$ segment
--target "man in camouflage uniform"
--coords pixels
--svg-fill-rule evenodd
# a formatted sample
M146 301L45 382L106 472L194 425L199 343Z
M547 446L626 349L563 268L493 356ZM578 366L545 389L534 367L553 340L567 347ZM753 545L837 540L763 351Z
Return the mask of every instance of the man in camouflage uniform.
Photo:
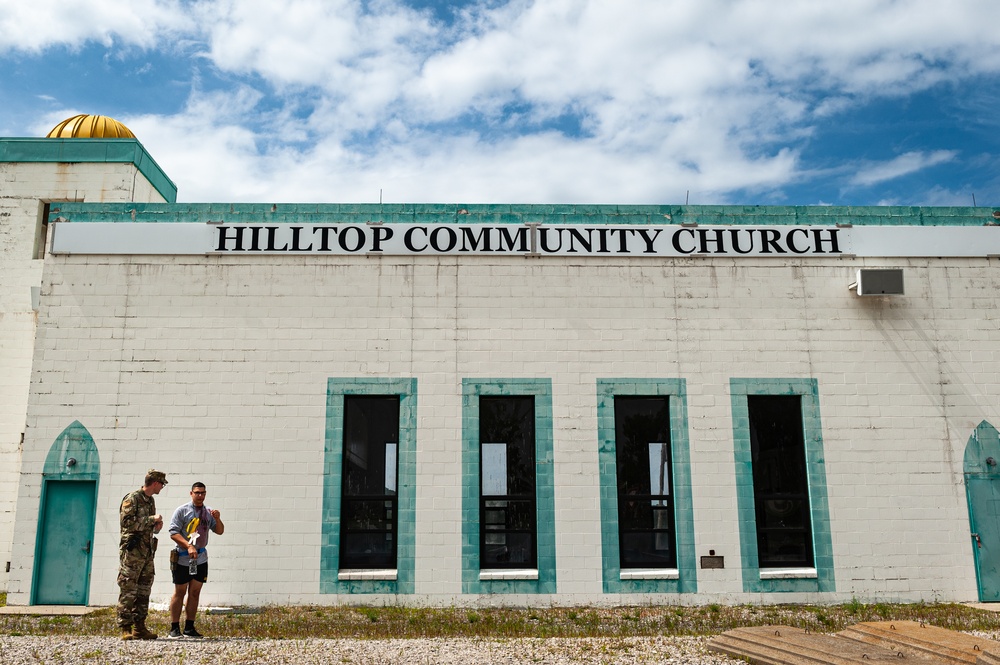
M143 487L128 494L123 498L120 507L120 568L118 576L120 595L117 607L118 624L122 631L122 640L142 639L147 640L157 639L157 635L148 630L145 624L154 573L154 556L157 542L153 534L159 532L163 525L163 518L156 510L153 495L158 494L167 482L164 472L151 469L146 474Z

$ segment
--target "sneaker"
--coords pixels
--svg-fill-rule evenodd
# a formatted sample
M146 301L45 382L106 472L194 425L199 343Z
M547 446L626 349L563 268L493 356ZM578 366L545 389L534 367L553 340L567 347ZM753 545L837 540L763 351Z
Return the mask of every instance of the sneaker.
M194 627L189 628L185 628L183 631L183 635L186 637L195 638L203 638L203 635L198 632Z
M171 628L171 629L167 636L170 639L178 639L182 636L181 631L177 628Z

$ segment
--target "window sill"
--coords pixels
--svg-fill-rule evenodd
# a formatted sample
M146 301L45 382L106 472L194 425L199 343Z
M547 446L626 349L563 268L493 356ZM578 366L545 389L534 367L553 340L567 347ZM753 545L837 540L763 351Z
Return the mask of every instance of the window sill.
M760 580L773 579L815 579L818 577L816 568L790 568L786 569L761 569L759 575Z
M679 579L679 569L624 569L620 571L620 580L659 580L663 579L670 580L675 580Z
M538 580L538 569L490 569L488 570L481 570L479 576L480 581L511 580Z
M338 572L338 581L397 581L397 569L351 569L349 570L342 570Z

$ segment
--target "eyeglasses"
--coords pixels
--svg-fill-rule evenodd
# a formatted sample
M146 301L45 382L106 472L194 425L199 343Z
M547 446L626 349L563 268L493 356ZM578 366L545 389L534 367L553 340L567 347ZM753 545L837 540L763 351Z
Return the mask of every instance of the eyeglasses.
M204 491L195 491L191 494L202 495L206 494L206 492Z

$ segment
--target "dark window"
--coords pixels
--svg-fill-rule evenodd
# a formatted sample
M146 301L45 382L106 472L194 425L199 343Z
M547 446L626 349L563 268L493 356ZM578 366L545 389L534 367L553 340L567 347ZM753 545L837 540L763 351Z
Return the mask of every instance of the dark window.
M615 412L615 443L618 496L620 567L625 568L644 567L673 568L677 566L671 467L668 397L660 396L645 397L616 397L614 402Z
M535 466L535 412L533 395L512 397L480 397L479 428L480 454L480 567L485 569L494 568L537 568L536 527Z
M813 554L810 512L803 432L801 401L800 396L747 396L759 563L760 568L777 567L813 567Z
M380 569L396 568L397 502L397 463L399 432L399 396L345 396L340 556L339 565L341 569L373 568Z

